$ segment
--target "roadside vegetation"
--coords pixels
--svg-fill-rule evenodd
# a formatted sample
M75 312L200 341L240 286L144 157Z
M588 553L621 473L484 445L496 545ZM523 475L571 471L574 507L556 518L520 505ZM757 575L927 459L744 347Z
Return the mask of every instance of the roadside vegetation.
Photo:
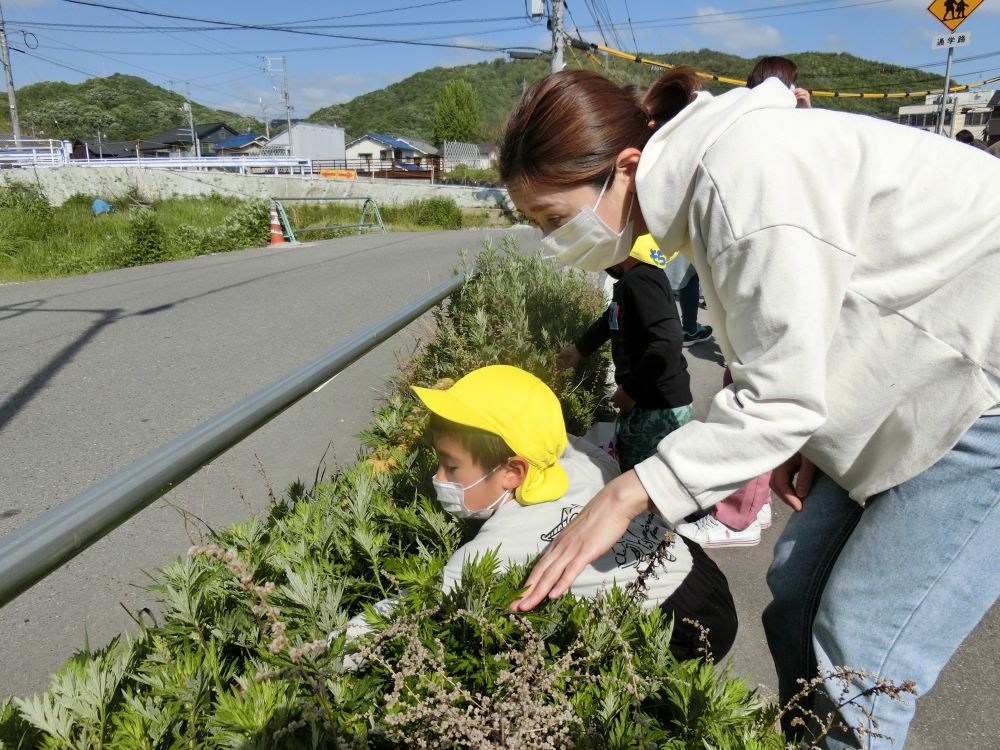
M605 304L589 279L510 249L485 251L477 260L479 275L433 313L434 329L398 373L386 402L375 414L356 461L311 489L295 483L265 515L194 539L188 555L161 569L152 588L162 602L156 615L136 613L137 633L72 657L42 694L0 701L0 748L401 748L632 748L777 750L786 744L773 727L780 710L721 667L697 661L678 662L669 655L669 624L659 610L643 612L641 587L592 600L566 597L517 616L506 608L517 595L525 569L501 573L490 555L467 565L461 589L444 596L439 585L443 565L469 531L437 507L429 481L436 460L424 432L426 419L407 389L410 384L445 387L473 367L502 362L528 368L551 385L563 404L569 430L578 434L603 414L608 358L591 357L575 372L554 371L553 356L562 341L574 339ZM364 612L375 631L348 638L347 620ZM379 614L373 606L387 596L400 598L395 614Z
M271 241L268 202L217 195L147 201L134 192L113 200L114 212L93 216L90 209L95 196L79 194L55 208L34 187L16 184L0 188L0 283L91 273L266 245ZM387 229L398 231L486 226L487 211L463 213L451 199L437 198L380 208ZM289 204L289 217L294 227L346 224L352 228L303 233L299 239L306 241L353 234L358 221L361 204Z

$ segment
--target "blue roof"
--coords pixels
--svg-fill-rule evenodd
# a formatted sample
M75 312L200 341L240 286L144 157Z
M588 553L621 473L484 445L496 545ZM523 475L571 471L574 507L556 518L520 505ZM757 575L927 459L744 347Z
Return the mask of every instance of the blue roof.
M215 144L215 149L234 148L238 148L247 144L264 135L263 133L247 133L245 134L237 135Z
M370 132L365 135L379 141L395 149L401 149L407 151L418 151L415 147L409 144L386 135Z

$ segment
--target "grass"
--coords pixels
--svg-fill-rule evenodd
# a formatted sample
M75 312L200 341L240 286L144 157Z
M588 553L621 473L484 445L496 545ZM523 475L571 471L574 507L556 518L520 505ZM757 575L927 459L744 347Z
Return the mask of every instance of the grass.
M379 209L385 227L390 231L410 231L489 227L488 213L484 210L463 211L448 199L431 199L400 204L379 205ZM284 208L298 240L305 241L333 238L352 235L361 215L362 203L338 202L324 204L317 201L305 203L283 202ZM328 226L347 225L342 228L301 232L303 228Z
M217 195L181 198L149 202L132 193L114 201L115 212L93 217L90 209L94 196L78 194L59 207L53 207L31 187L14 185L0 190L0 282L15 282L83 274L267 245L270 237L268 202ZM390 232L487 226L487 211L462 212L451 199L436 198L380 207L385 226ZM308 241L352 235L359 218L361 204L331 203L287 204L286 209L293 228L330 225L352 225L344 229L303 232L298 239Z

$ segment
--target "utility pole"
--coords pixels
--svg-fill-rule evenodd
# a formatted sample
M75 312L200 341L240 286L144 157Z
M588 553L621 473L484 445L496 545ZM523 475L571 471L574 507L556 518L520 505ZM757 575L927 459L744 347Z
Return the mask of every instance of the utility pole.
M287 68L286 57L283 55L279 57L264 57L265 63L265 69L271 78L273 87L281 97L284 103L286 111L286 120L288 139L288 154L291 158L293 154L292 129L290 114L291 110L287 77ZM275 82L273 75L276 71L274 65L275 60L280 60L282 77L281 87L279 89Z
M935 131L938 135L942 133L946 114L948 96L950 85L952 64L954 47L949 46L947 54L947 58L945 78L942 94L941 106ZM954 123L951 130L954 131ZM954 122L954 111L953 113L953 124Z
M192 145L189 154L194 153L194 148L195 136L196 134L193 119L193 115L191 106L189 102L185 101L182 106L182 109L187 112L188 116L189 126L192 138Z
M5 75L8 102L11 126L15 142L20 139L21 133L15 94L14 86L2 6L0 3L0 62L3 66Z
M267 108L263 101L262 97L259 97L259 103L261 108L262 116L263 121L265 126L265 136L267 140L270 140L270 134L269 121L267 112Z
M200 158L201 156L200 142L198 138L193 119L193 109L190 102L190 88L189 83L185 83L185 89L186 93L185 108L188 112L192 141L192 147L196 158Z
M562 70L564 66L563 54L564 46L563 16L564 8L564 0L552 0L552 13L549 24L552 32L552 55L550 72L554 73Z

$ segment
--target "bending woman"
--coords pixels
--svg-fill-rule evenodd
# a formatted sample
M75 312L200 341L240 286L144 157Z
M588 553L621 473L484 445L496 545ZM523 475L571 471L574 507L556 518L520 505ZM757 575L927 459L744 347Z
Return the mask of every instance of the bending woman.
M500 150L500 171L515 203L544 232L543 246L558 259L583 267L608 268L628 254L634 236L650 231L661 247L680 247L699 272L717 338L735 381L714 397L706 422L690 422L662 440L655 455L608 484L550 546L529 576L527 592L513 607L524 610L563 593L581 569L620 537L632 517L650 508L672 523L721 500L749 479L776 467L772 487L796 511L776 546L768 581L774 596L763 617L784 701L820 668L847 666L901 682L910 678L923 694L1000 593L995 540L1000 537L1000 247L1000 213L993 187L1000 182L1000 161L920 130L857 115L813 109L795 111L795 95L777 79L715 97L700 91L692 70L671 70L641 100L598 75L579 71L551 74L525 92L508 119ZM832 747L889 747L879 733L903 744L915 707L872 694L839 710L854 736L827 742ZM963 174L961 191L941 179L948 174Z

